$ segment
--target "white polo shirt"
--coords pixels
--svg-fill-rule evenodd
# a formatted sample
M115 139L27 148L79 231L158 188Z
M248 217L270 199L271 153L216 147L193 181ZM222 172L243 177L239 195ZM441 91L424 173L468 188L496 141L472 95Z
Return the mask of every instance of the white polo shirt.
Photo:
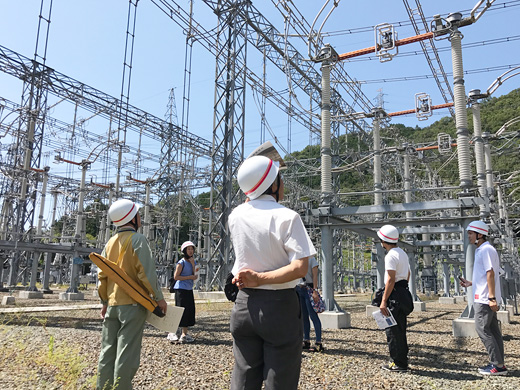
M300 217L296 212L281 205L270 195L264 195L236 207L229 216L228 225L236 258L232 271L235 276L241 269L251 269L257 272L263 272L275 270L287 265L294 260L316 255L316 251ZM281 284L271 284L259 286L260 289L282 289L293 288L298 284L298 279Z
M478 247L475 252L475 261L474 263L472 280L474 296L474 302L476 302L489 305L489 291L487 281L487 271L494 270L495 292L496 301L500 306L501 299L500 276L500 267L498 254L496 250L489 242L486 241Z

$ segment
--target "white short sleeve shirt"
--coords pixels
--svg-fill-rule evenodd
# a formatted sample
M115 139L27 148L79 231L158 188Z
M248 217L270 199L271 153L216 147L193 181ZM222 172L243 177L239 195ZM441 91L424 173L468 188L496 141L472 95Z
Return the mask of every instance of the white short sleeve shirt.
M385 274L384 279L385 285L388 280L388 270L392 270L396 271L396 275L395 282L403 280L407 280L410 269L408 258L408 256L404 250L398 247L390 249L385 257Z
M475 261L474 263L472 280L474 296L474 302L485 304L489 304L489 291L487 281L487 272L493 269L495 282L495 296L498 305L501 301L500 274L500 267L498 254L496 250L489 242L486 241L478 247L475 252Z
M236 258L232 271L235 276L242 269L251 269L257 272L264 272L278 269L289 264L294 260L316 255L316 251L300 217L296 212L281 205L270 195L264 195L236 207L229 216L228 225ZM298 279L282 284L273 284L263 285L258 288L264 289L284 289L296 287Z

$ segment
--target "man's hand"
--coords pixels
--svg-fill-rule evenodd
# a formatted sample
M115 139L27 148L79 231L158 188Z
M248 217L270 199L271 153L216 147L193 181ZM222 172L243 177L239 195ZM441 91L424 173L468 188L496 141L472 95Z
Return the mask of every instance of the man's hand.
M381 313L387 317L391 316L390 315L390 312L387 306L386 302L382 301L381 306L380 304L380 309Z
M163 299L159 301L157 301L157 304L162 311L162 312L166 314L167 310L167 304L165 300Z
M103 306L100 313L101 318L104 319L106 314L107 308L108 306L107 305L103 305Z
M236 274L231 282L236 285L239 289L251 287L256 287L260 286L259 281L258 273L252 270L248 269L243 269Z
M461 277L459 278L460 282L460 285L465 288L466 288L472 285L472 282L465 279Z
M496 301L497 300L491 301L490 299L489 304L489 306L492 311L497 312L499 309L499 307Z

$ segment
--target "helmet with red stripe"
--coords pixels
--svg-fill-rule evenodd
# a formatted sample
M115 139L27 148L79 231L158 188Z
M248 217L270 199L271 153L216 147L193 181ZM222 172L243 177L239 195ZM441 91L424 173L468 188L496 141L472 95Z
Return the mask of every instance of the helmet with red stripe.
M279 167L278 163L264 156L254 156L245 160L239 168L237 176L238 183L241 189L247 197L251 200L255 199L264 193L273 183L278 175Z
M193 242L189 241L185 241L181 246L181 252L184 252L184 249L190 246L192 246L195 250L195 246Z
M137 213L139 209L139 205L127 199L120 199L113 203L108 210L108 214L110 218L115 226L122 226L126 224L132 220Z
M465 229L468 231L473 231L477 233L481 234L485 236L488 236L489 232L489 228L487 224L482 221L477 220L479 221L474 221L470 223L468 227Z
M388 242L393 244L398 242L399 238L399 234L398 229L391 225L385 225L381 227L377 233L378 237L383 241Z

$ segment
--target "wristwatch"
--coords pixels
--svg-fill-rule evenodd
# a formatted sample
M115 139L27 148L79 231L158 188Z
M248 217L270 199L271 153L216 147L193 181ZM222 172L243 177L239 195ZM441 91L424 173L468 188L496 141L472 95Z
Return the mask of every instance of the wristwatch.
M496 301L496 298L494 297L489 297L488 300L491 301Z

